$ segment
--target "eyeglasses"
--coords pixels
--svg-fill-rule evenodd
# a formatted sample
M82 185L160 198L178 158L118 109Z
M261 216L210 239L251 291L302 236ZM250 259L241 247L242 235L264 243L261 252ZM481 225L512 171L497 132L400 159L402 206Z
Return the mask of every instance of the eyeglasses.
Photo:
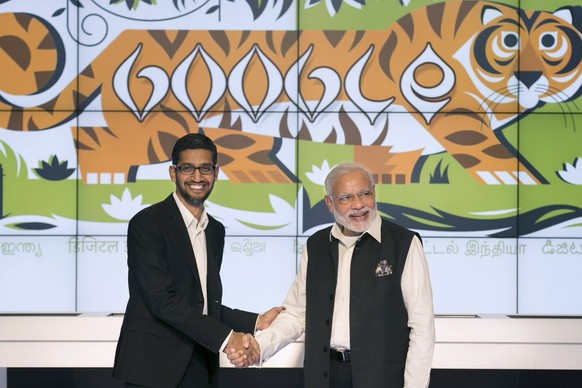
M181 165L173 165L171 166L182 173L182 174L187 175L192 175L197 170L199 170L202 175L207 175L212 174L217 166L216 165L206 164L201 165L197 167L190 164L185 164Z
M374 197L374 192L370 190L364 190L355 195L351 194L346 194L335 197L334 197L337 201L340 204L345 205L351 203L354 199L356 195L360 200L365 201L370 199Z

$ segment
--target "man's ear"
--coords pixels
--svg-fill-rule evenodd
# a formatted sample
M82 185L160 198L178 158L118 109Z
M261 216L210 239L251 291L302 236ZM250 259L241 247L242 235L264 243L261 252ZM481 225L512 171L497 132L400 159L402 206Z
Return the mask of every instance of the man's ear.
M330 196L326 195L324 198L326 204L330 213L333 214L334 214L334 211L333 204L332 200Z
M169 173L170 177L173 182L176 182L176 170L171 164L169 167Z

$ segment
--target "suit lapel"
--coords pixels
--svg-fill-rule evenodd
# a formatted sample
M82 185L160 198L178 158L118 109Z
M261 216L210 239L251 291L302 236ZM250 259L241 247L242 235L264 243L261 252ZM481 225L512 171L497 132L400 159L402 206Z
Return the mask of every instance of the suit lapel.
M216 240L214 233L214 229L211 224L210 220L205 232L207 249L207 280L208 314L211 316L218 316L219 312L214 309L216 303L213 302L221 300L221 285L219 271L219 264L216 257L216 250L214 244Z
M169 232L175 244L175 248L178 253L176 257L182 260L185 260L193 275L194 276L196 285L201 295L202 295L201 283L190 238L185 223L172 195L170 195L165 201L167 212L169 227Z

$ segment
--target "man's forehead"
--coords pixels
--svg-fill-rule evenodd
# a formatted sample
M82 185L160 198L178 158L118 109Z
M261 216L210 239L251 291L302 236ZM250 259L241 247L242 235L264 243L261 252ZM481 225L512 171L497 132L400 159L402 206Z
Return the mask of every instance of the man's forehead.
M345 191L356 190L371 189L368 178L363 172L359 171L353 171L338 178L333 185L334 191Z
M186 149L181 152L180 153L180 159L193 158L202 159L206 159L210 160L212 157L212 153L210 150L204 149Z

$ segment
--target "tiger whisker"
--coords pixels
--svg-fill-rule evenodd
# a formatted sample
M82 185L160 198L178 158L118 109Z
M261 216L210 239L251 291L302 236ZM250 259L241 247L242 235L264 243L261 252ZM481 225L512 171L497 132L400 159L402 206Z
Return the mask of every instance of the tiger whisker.
M574 117L574 113L571 108L569 103L559 99L555 97L557 93L547 96L552 99L561 110L564 122L564 126L568 126L566 117L569 117L573 127L575 133L576 131L576 123ZM548 87L547 91L548 90L555 92L562 92L553 87ZM577 105L576 105L575 101L569 101L574 105L577 110L579 110ZM566 112L565 107L567 110Z
M548 86L547 88L543 88L539 87L534 90L537 92L543 93L547 91L551 91L555 93L549 97L557 103L573 104L577 111L581 110L578 107L575 100L572 100L568 101L571 97L563 92L562 90L555 88L557 87ZM559 96L560 98L556 98L556 96ZM571 113L571 108L570 111Z
M502 87L501 89L495 90L483 100L489 102L486 106L480 105L484 108L482 116L483 117L487 116L488 120L491 121L494 113L495 113L497 108L502 102L503 98L507 97L512 95L511 90L507 87ZM494 95L498 95L497 100L490 97ZM484 124L481 124L481 131L482 129Z

